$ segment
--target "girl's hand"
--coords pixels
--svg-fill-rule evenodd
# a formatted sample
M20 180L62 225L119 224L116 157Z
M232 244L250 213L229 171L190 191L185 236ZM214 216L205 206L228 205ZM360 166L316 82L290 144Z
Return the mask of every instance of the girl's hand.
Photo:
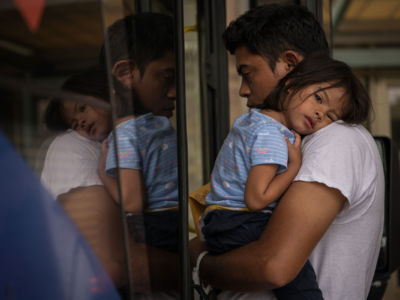
M287 137L286 139L288 150L288 167L299 169L301 165L302 160L301 145L301 139L300 135L296 132L292 130L293 135L294 133L295 140L293 144L291 144Z

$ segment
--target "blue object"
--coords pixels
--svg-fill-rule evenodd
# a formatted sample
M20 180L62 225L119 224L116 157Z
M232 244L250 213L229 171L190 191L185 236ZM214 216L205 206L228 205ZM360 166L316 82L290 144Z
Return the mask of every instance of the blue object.
M120 299L119 294L99 261L79 231L60 206L45 189L37 178L2 134L0 133L0 245L0 299L32 299L83 300Z

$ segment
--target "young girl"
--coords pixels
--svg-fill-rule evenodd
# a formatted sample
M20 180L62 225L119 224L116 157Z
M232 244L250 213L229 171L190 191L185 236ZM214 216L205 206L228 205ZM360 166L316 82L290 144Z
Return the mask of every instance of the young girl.
M203 217L202 233L206 241L208 251L219 254L259 239L278 200L288 187L296 175L301 165L300 136L311 134L335 121L341 120L351 123L362 123L367 115L370 100L365 90L346 64L332 59L323 54L314 54L304 59L294 70L281 80L273 92L259 109L253 109L236 120L219 153L212 173L211 190L206 199L207 208ZM291 283L274 291L278 299L303 299L323 299L312 266L307 262L296 278Z
M101 185L102 183L97 173L97 168L100 155L101 146L100 142L108 135L112 128L110 114L107 109L74 101L60 101L55 99L49 102L44 117L46 126L52 130L61 130L66 131L53 139L46 152L42 151L45 155L41 177L43 183L56 199L61 194L67 192L71 189L82 186ZM99 103L109 102L109 96L106 72L99 67L95 66L80 73L71 76L63 83L62 90L90 97Z

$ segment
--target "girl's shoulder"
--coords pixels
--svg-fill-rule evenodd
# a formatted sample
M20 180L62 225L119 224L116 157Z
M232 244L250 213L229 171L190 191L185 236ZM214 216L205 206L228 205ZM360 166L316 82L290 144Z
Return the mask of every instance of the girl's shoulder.
M243 125L249 124L249 123L257 121L263 118L263 114L261 113L259 109L254 109L253 107L250 111L240 116L235 120L234 124Z
M281 124L274 119L267 115L262 113L260 109L252 109L247 113L238 118L238 124L241 126L245 126L257 128L264 127L276 127L283 124Z
M151 113L148 113L135 118L130 119L120 124L117 128L117 134L122 133L139 138L144 137L148 138L155 135L164 134L170 134L170 132L174 132L174 130L169 119L166 117L160 116L156 116Z
M250 112L242 116L236 128L241 132L245 132L253 136L264 135L269 135L272 137L274 136L283 138L285 136L289 138L290 140L294 138L293 133L289 129L279 122L273 118L263 113L257 109L251 109Z

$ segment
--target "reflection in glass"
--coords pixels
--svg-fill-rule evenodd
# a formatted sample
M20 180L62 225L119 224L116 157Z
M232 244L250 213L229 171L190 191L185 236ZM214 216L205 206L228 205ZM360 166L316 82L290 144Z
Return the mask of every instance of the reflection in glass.
M19 295L25 288L31 292L30 298L68 299L74 296L84 299L104 295L110 279L103 275L104 269L97 269L98 258L114 282L122 282L124 275L121 237L121 227L118 215L105 214L113 208L101 196L106 194L97 173L98 160L100 153L100 141L112 128L109 116L109 104L104 102L109 93L91 93L104 88L104 80L94 79L98 72L94 70L77 81L76 73L83 74L88 67L97 63L99 49L102 42L102 27L98 2L85 2L46 1L36 27L28 26L21 6L17 6L15 1L2 1L0 9L0 82L2 97L1 130L18 150L27 163L34 169L37 165L38 174L43 173L54 199L58 195L60 202L56 202L49 196L32 193L19 210L25 214L29 214L29 218L14 218L7 223L7 228L23 228L27 238L22 242L28 244L29 239L34 240L30 247L18 250L18 261L26 263L13 267L21 273L30 274L30 282L36 282L29 290L29 282L16 281L2 268L1 278L10 281L10 288L24 286L10 293L10 297L27 298ZM43 124L43 117L50 99L54 110L48 114L54 117L53 121L62 125L49 131ZM86 239L86 242L61 209L58 203L63 205ZM68 116L69 109L85 116L85 124ZM55 275L44 283L34 278L46 278L44 272L52 269ZM33 182L20 182L21 190L33 185ZM89 268L96 276L86 278L85 268ZM82 85L76 90L70 85L73 79ZM90 92L86 91L96 80L101 83ZM39 258L38 253L50 254L45 261ZM35 253L42 266L35 269ZM49 295L52 290L58 296L46 297L43 291ZM10 203L17 203L17 197L10 196ZM38 231L39 227L30 224L41 224L45 230ZM34 191L40 190L39 183L35 183ZM81 189L87 194L77 193ZM83 284L86 290L79 289ZM64 81L64 88L59 90Z
M100 161L99 174L107 190L115 202L123 206L129 231L129 253L133 291L138 292L154 292L158 293L172 290L177 288L178 253L178 193L176 133L169 120L173 116L176 98L175 77L175 66L173 46L173 21L171 17L158 13L147 12L128 16L115 22L107 28L106 41L101 53L106 59L100 58L101 62L106 62L109 58L113 80L115 97L114 108L116 126L104 145ZM143 269L143 262L148 265Z
M159 295L162 299L177 298L178 272L177 235L178 231L176 133L170 122L175 110L175 67L173 45L173 18L147 13L125 19L123 31L109 29L107 37L116 34L109 40L110 52L101 47L103 39L99 3L89 2L73 3L45 3L45 12L35 33L29 30L12 3L0 8L0 70L2 78L14 78L21 86L10 91L5 83L0 82L4 106L1 115L1 128L33 168L37 160L37 169L44 185L56 200L48 205L56 206L61 205L78 228L124 298L129 296L127 287L131 283L135 299L141 295ZM121 218L120 203L125 207L130 233L127 241L132 274L128 283L122 225L125 215ZM120 147L121 135L120 130L128 124L128 138L132 138L127 149ZM35 91L22 89L28 84L50 90L45 97ZM115 194L100 178L99 170L114 181ZM106 175L107 144L110 161L109 175L123 173L119 178ZM134 178L123 176L126 170L133 170ZM133 159L134 165L125 165L124 159ZM99 63L99 52L101 52L100 66L90 67ZM111 62L111 68L107 69L106 62ZM108 137L114 127L114 134Z

